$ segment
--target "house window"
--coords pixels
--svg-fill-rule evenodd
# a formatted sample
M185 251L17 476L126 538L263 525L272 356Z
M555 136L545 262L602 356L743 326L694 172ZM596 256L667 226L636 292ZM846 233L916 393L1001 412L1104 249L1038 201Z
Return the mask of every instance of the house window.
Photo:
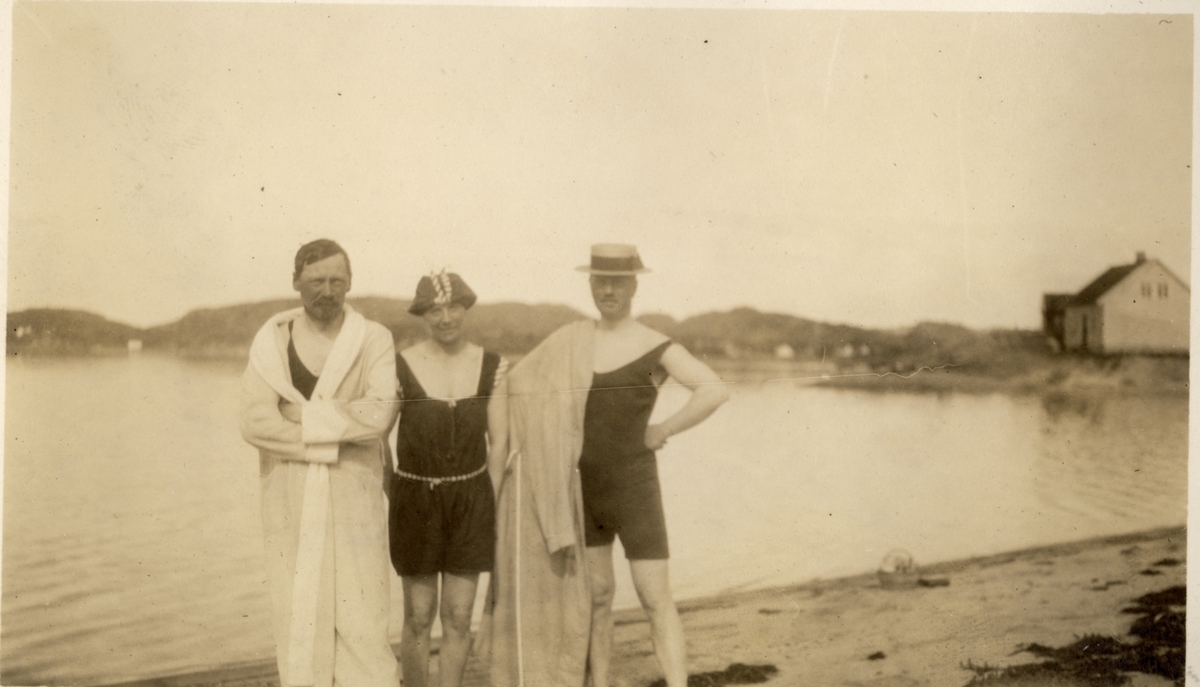
M1158 284L1158 296L1161 298L1166 298L1168 295L1168 284L1164 282Z
M1141 295L1148 298L1148 297L1152 296L1152 288L1151 284L1147 283L1141 283Z

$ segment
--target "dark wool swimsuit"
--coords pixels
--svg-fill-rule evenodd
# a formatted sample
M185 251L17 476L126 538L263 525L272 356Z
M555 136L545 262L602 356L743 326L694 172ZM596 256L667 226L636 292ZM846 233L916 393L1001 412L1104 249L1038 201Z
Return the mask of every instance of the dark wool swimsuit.
M319 378L311 373L300 360L292 338L292 330L293 322L288 323L289 338L287 350L291 380L293 385L306 399L310 399Z
M626 366L604 373L595 373L586 403L583 448L579 464L583 498L586 546L610 545L618 534L629 560L667 559L669 555L665 522L654 451L645 446L645 434L658 392L658 387L667 376L658 361L670 344L669 339Z
M389 500L390 553L394 568L400 576L446 573L469 575L493 570L496 537L494 492L487 470L469 479L438 484L397 476ZM423 477L451 477L467 475L487 465L487 408L501 357L485 351L476 396L452 401L430 399L401 355L397 355L397 372L403 393L396 445L398 470Z

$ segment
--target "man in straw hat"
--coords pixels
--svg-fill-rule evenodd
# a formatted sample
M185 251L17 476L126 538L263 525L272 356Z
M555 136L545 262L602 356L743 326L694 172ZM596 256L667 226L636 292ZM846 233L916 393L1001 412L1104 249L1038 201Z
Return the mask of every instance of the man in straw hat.
M495 687L582 684L588 671L595 687L607 687L613 634L611 608L614 593L613 542L618 536L629 560L634 586L649 617L655 653L669 687L687 685L685 639L669 585L667 537L654 455L672 436L704 420L729 397L716 374L679 345L630 317L639 274L647 271L633 245L599 244L592 247L590 264L578 268L590 274L591 290L600 318L573 323L555 332L513 368L509 378L511 463L500 491L492 676ZM648 424L659 386L669 375L693 392L685 406L660 424Z
M285 687L348 685L367 687L395 687L400 677L388 639L389 580L382 476L387 454L386 434L397 416L394 344L390 332L380 324L368 321L344 302L351 285L350 259L336 242L322 239L301 246L294 259L293 287L300 293L303 306L273 316L255 335L243 381L241 429L244 438L260 451L261 494L268 586L272 603L280 683Z

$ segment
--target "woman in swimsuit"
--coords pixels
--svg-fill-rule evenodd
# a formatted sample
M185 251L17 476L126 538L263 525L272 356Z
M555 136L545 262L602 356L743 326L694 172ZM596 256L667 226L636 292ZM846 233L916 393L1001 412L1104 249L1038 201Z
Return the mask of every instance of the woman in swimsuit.
M409 312L424 318L431 337L397 354L397 372L401 389L401 409L396 441L397 469L390 492L389 526L392 563L403 582L404 618L400 655L405 687L423 687L428 683L431 627L439 608L438 589L440 575L442 639L438 662L442 687L460 686L470 645L469 633L479 574L493 569L495 549L495 485L500 476L507 447L506 362L499 356L463 339L464 316L477 297L457 274L442 273L421 278Z
M638 598L649 616L655 653L669 687L685 687L687 678L685 645L682 628L669 585L667 536L654 452L665 445L669 437L700 423L729 397L718 376L680 345L631 318L631 302L637 288L637 274L646 271L633 245L599 244L592 248L591 264L578 269L589 273L593 298L601 316L595 327L593 378L585 409L583 449L579 462L583 500L587 568L593 595L592 626L588 663L595 687L608 686L613 631L611 609L614 592L613 541L619 537L625 550ZM659 387L668 376L693 391L686 405L660 424L648 424Z

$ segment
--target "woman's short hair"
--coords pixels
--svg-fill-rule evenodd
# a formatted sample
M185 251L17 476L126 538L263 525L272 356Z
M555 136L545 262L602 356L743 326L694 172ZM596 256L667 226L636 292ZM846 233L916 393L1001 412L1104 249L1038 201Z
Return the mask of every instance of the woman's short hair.
M293 281L297 281L306 265L337 255L342 255L345 261L348 276L351 275L350 259L342 247L333 240L325 239L317 239L302 246L295 255Z

